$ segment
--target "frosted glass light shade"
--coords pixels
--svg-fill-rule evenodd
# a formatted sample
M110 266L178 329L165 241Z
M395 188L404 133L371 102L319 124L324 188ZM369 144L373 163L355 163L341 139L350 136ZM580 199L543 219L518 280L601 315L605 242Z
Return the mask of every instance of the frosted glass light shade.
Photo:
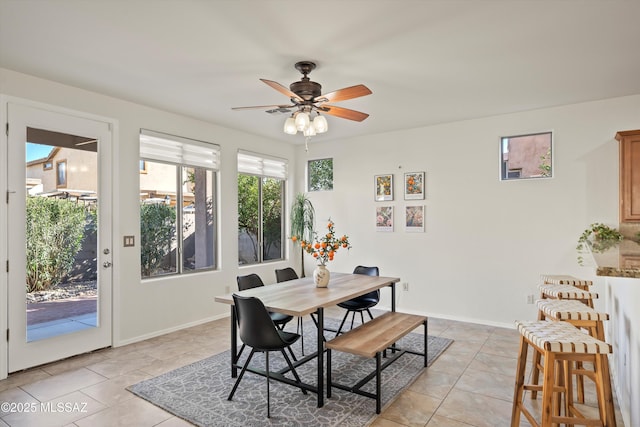
M309 126L303 130L303 135L308 137L309 136L314 136L316 135L316 131L314 126L310 125L312 126Z
M295 116L295 121L296 129L300 131L304 131L305 129L309 127L310 122L309 118L309 114L305 112L300 112Z
M286 134L293 135L297 133L297 130L295 120L293 117L290 117L285 120L284 125L284 133Z
M323 116L318 115L313 121L313 126L317 134L318 133L323 133L327 132L328 128L328 124L326 118Z

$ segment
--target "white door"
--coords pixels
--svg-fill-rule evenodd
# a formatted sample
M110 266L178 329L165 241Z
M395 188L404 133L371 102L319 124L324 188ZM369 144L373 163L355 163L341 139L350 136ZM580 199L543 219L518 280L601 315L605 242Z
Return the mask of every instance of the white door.
M8 208L7 212L8 282L8 372L13 372L108 346L112 343L111 312L112 278L111 265L111 179L112 125L106 121L63 110L9 101L7 107L8 125Z

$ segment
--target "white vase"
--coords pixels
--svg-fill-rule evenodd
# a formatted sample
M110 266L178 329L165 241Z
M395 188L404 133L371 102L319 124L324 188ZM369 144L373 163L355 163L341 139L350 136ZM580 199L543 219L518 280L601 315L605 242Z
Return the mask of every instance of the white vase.
M328 269L327 269L325 265L318 265L315 269L313 273L314 282L316 287L323 288L327 288L330 278L330 273Z

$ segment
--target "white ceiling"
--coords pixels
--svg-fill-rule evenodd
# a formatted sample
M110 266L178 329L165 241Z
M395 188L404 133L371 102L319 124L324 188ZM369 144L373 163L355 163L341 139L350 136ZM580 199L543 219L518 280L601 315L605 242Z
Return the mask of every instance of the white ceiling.
M319 66L309 77L323 85L323 93L361 83L373 90L372 95L335 104L371 114L368 119L360 123L328 116L330 132L313 138L318 142L501 114L640 93L640 2L633 0L607 1L566 0L562 1L478 0L457 1L401 0L325 0L321 1L271 0L0 0L0 67L18 71L279 140L302 144L304 137L284 135L281 128L287 115L270 115L260 110L232 111L231 107L288 103L287 98L258 80L264 77L287 86L302 77L292 65L299 60L313 60Z

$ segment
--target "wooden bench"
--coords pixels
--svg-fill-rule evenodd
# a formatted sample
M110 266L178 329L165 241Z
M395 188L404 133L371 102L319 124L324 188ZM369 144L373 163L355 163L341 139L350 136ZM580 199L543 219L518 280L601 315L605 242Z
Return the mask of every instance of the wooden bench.
M409 353L424 356L424 367L427 367L427 317L397 312L388 312L327 342L327 397L331 398L331 389L334 387L372 398L376 399L376 413L379 414L381 410L381 372L388 366L405 353ZM332 350L349 353L367 358L376 358L376 370L352 386L332 382L331 361L331 354ZM424 327L424 353L398 348L395 343L422 324ZM372 393L362 390L363 386L374 377L376 378L376 392ZM392 357L386 357L386 349L391 349ZM384 352L385 362L382 362Z

